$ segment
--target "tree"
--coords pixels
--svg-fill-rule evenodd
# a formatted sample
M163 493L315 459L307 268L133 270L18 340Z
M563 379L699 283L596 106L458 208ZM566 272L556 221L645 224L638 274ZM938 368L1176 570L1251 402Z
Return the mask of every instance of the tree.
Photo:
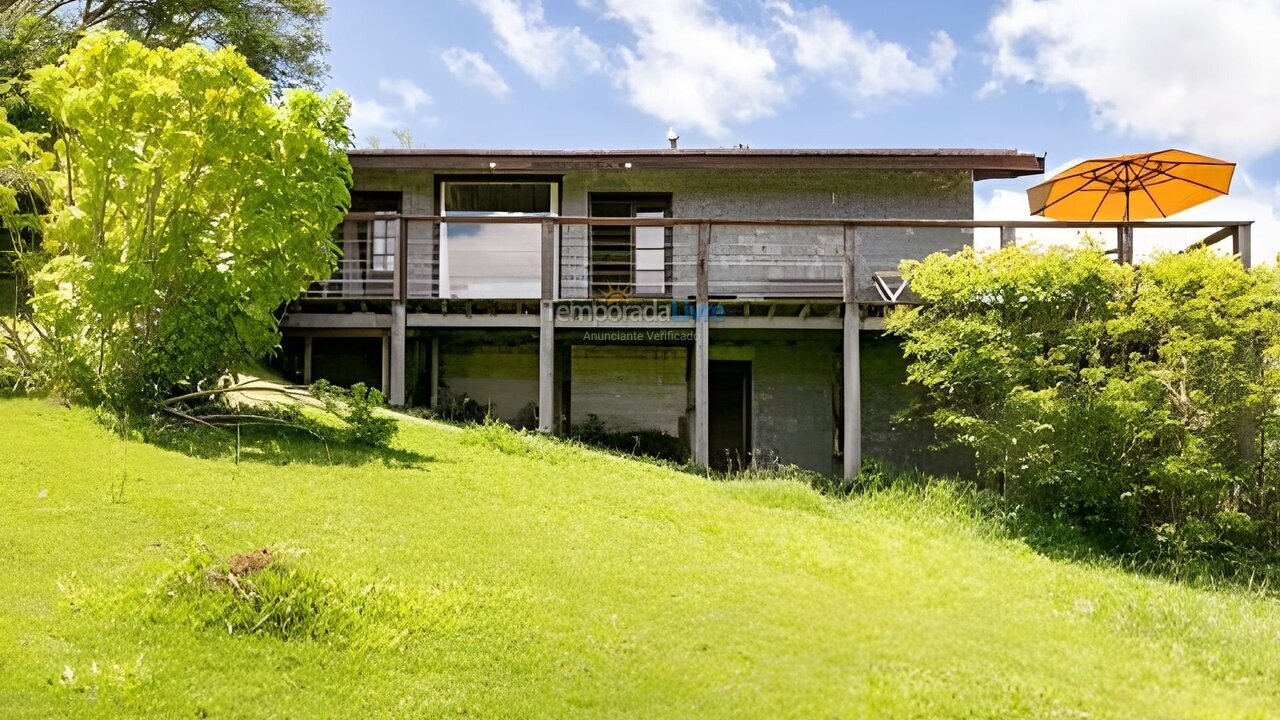
M236 47L255 71L282 87L320 87L329 69L322 59L327 48L320 29L329 9L323 0L0 0L0 77L19 77L27 70L53 62L85 32L100 29L119 29L147 46L175 48L192 42L219 48Z
M276 101L269 85L236 52L189 45L176 49L150 49L118 32L90 33L58 65L33 70L24 91L31 102L54 118L56 137L42 223L43 254L27 260L35 266L31 322L40 337L38 357L51 389L116 411L143 410L174 389L216 379L242 359L260 357L278 346L277 310L313 282L332 273L337 250L330 236L349 206L350 167L345 154L349 100L339 92L323 98L304 90L289 91Z
M925 305L893 314L886 327L903 337L911 381L927 388L936 425L954 441L974 450L979 470L1012 499L1066 514L1087 527L1116 533L1130 541L1166 543L1193 550L1232 547L1280 549L1274 493L1280 480L1276 459L1280 400L1280 289L1274 269L1244 270L1237 260L1205 251L1160 256L1138 267L1118 266L1093 246L1079 249L1014 247L983 255L970 250L905 264L904 272Z

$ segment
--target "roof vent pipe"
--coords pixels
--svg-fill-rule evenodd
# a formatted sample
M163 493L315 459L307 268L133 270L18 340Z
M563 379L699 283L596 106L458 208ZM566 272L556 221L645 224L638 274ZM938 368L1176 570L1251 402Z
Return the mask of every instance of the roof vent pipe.
M675 132L673 128L669 127L667 138L669 142L671 149L677 149L678 145L679 135Z

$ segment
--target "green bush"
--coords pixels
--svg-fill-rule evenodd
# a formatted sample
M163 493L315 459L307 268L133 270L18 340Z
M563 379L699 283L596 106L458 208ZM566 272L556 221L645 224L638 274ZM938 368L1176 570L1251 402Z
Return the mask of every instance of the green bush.
M343 425L340 429L335 430L327 426L321 426L318 431L328 439L340 442L347 442L376 447L387 446L396 433L397 425L393 418L377 415L377 409L385 407L385 398L379 390L368 387L363 383L357 383L347 390L320 379L309 387L312 395L322 402L327 412L342 421Z
M586 421L572 427L570 434L572 438L591 446L675 462L681 462L687 459L687 448L679 439L659 430L648 429L636 430L620 430L610 427L594 414L588 414Z
M1062 515L1125 543L1168 549L1185 554L1280 550L1275 501L1280 411L1280 288L1274 269L1245 270L1237 260L1205 250L1158 256L1140 267L1118 266L1094 246L1075 249L1014 247L983 255L971 250L904 264L904 273L925 305L895 312L886 326L904 338L910 380L927 388L933 421L953 441L974 449L979 472L1011 499Z

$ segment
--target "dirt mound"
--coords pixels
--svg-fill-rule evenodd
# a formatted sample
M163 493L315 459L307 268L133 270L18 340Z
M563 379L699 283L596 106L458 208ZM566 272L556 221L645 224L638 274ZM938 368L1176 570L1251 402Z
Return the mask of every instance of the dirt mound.
M229 560L229 574L241 577L261 571L273 561L274 557L270 549L265 547L260 549L232 555Z

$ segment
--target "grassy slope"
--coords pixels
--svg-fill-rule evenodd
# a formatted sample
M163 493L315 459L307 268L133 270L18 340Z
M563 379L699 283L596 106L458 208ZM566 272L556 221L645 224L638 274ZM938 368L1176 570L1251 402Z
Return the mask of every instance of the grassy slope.
M1265 717L1280 712L1280 607L1274 601L1196 590L1106 570L1051 561L967 518L942 491L922 498L892 491L840 503L787 483L719 483L547 442L406 423L397 443L418 456L335 465L207 460L113 438L84 414L36 401L2 401L0 405L0 715L339 716L467 715L1038 717ZM144 620L129 599L161 578L196 534L222 554L270 544L302 553L294 562L343 583L384 582L428 608L430 630L394 649L350 650L334 644L239 636ZM67 665L78 679L68 688L59 679ZM123 503L111 498L127 469Z

